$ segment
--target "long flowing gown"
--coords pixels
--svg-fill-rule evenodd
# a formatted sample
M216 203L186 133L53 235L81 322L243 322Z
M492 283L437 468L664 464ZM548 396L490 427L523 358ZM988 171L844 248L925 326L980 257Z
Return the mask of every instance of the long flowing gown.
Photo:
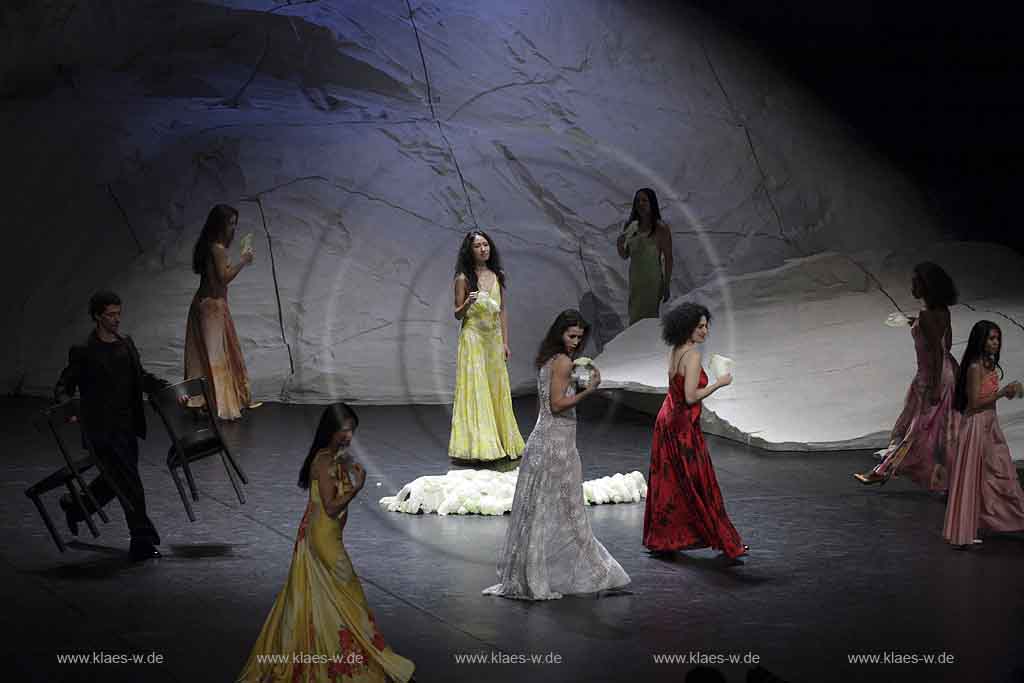
M576 445L576 416L574 408L553 415L550 408L551 358L541 369L538 376L539 413L536 425L528 440L519 473L507 533L498 561L499 584L486 588L482 593L526 600L559 599L565 594L589 593L623 587L631 580L620 565L594 536L583 500L581 460ZM575 395L570 384L565 395Z
M948 486L948 469L956 458L959 415L953 407L956 378L956 362L949 352L951 332L948 327L943 338L943 360L940 381L940 400L935 406L931 405L928 390L932 373L930 352L918 319L911 328L917 359L917 372L907 393L904 407L892 431L889 445L880 464L874 468L875 474L885 476L905 476L918 485L933 491L946 491Z
M660 255L654 235L639 234L637 222L633 222L627 229L629 236L626 240L625 245L629 253L629 324L631 325L642 318L659 318L660 301L662 289L662 267Z
M703 402L686 405L683 374L677 373L670 381L669 389L655 422L644 520L643 545L652 551L661 552L709 547L723 552L732 559L746 552L740 536L728 517L700 423ZM708 384L708 377L702 368L697 387L702 388Z
M996 409L994 404L987 408L966 413L960 425L958 454L950 473L950 486L943 535L948 542L955 545L971 544L979 529L995 531L1024 531L1024 496L1006 440L999 423ZM983 376L981 393L983 400L994 395L999 387L998 377L994 369Z
M501 287L496 279L490 291L481 289L479 298L468 309L462 323L457 354L456 381L448 457L457 459L490 461L507 457L518 458L525 447L512 407L509 377L503 353L503 340L500 321Z
M227 298L228 285L221 280L211 257L207 263L206 272L202 274L200 284L189 309L185 339L184 378L206 377L215 403L217 416L227 421L240 418L242 408L249 406L251 402L250 382ZM200 396L189 401L191 406L200 406L205 402Z
M308 503L297 533L291 567L284 587L277 597L237 681L248 683L337 683L342 680L367 682L408 681L415 670L412 662L396 654L387 646L368 607L362 587L343 544L343 531L347 518L347 509L337 520L328 516L321 503L316 479L311 482ZM345 486L352 483L342 473L339 479Z

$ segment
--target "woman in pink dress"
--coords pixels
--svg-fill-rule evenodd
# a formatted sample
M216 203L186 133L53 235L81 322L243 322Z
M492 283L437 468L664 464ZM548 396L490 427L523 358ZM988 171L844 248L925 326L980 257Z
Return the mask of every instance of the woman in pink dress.
M925 262L915 266L911 286L913 296L926 304L910 327L917 358L917 372L906 396L904 408L892 431L889 445L880 464L869 472L852 475L864 485L883 484L894 476L905 476L920 486L936 492L946 491L948 485L947 470L955 457L957 444L956 437L957 415L953 409L953 399L957 374L957 364L950 352L952 337L949 306L956 303L957 291L952 279L936 264Z
M954 406L963 416L960 426L957 458L950 474L950 487L943 534L948 543L965 550L974 542L979 529L998 531L1024 531L1024 495L1004 436L998 420L996 402L1001 398L1013 398L1022 394L1021 384L1015 381L999 387L1001 372L999 361L1001 346L1001 330L995 323L983 320L974 325L961 363L962 373L957 382Z

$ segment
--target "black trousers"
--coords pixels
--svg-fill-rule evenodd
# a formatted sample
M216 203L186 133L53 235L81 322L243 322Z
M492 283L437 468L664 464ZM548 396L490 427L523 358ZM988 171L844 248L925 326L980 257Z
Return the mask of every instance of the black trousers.
M130 511L122 505L133 542L160 543L160 537L146 511L145 495L138 467L139 452L137 439L133 433L115 432L88 435L100 467L105 476L99 476L89 484L89 489L100 507L104 507L116 497L115 489L107 482L107 477L113 480L120 492L130 503ZM84 520L81 510L76 506L69 511L72 518L78 521ZM91 513L95 512L86 497L85 503Z

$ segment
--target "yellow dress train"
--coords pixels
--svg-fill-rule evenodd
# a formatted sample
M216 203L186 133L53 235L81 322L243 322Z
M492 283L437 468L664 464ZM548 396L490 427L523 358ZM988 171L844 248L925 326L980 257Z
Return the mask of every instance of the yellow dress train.
M456 381L449 449L449 458L489 461L507 457L518 458L525 448L512 407L509 378L503 353L503 341L500 318L501 300L501 286L496 280L490 291L481 289L479 298L467 310L460 333L457 357Z
M320 683L409 681L415 664L391 651L379 630L341 539L348 511L338 519L328 517L321 503L316 479L311 482L309 500L297 534L291 566L285 586L277 597L238 679L239 683Z

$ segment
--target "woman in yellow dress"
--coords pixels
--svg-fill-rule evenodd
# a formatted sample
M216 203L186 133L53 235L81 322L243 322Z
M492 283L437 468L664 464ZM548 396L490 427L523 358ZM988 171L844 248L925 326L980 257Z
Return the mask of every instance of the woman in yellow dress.
M343 402L326 407L299 476L298 486L309 490L309 500L297 534L290 571L284 587L272 607L238 681L249 683L337 683L341 680L367 682L410 681L415 667L412 662L394 653L384 642L342 541L349 504L365 484L365 470L349 456L348 449L359 421L354 411Z
M506 364L509 357L508 322L504 297L505 278L496 246L486 233L475 229L466 235L459 252L454 283L454 316L462 323L457 354L457 371L449 449L449 457L454 459L491 461L503 458L519 458L525 447L512 407L509 379Z

